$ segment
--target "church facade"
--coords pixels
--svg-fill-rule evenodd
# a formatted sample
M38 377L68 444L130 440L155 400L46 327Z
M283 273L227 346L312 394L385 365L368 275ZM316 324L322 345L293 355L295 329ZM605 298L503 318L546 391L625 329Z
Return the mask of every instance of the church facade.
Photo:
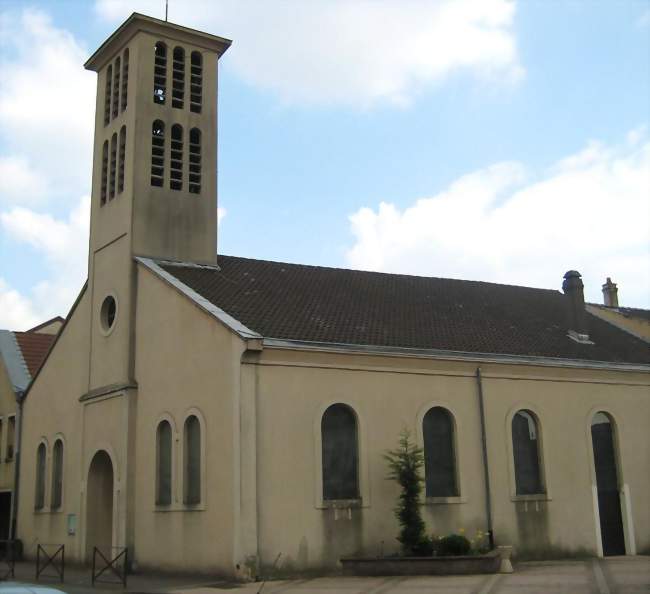
M90 58L85 66L98 73L88 279L25 399L21 448L21 493L17 530L27 556L41 542L65 544L68 559L88 561L93 547L126 547L137 566L249 576L281 557L281 567L297 569L332 568L341 556L397 552L398 527L392 511L398 494L383 457L406 428L425 451L425 494L421 506L429 533L491 531L496 544L513 545L520 555L629 554L650 550L650 435L650 360L648 342L585 310L582 281L575 270L564 275L563 292L457 280L374 273L217 256L216 149L217 64L230 41L134 13Z

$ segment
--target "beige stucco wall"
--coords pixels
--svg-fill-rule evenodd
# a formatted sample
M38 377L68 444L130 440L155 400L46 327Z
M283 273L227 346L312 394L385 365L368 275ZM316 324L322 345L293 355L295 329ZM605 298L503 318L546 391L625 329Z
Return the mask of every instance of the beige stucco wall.
M14 477L14 459L7 460L7 456L9 417L16 414L16 410L17 406L13 389L6 367L2 358L0 356L0 417L1 423L0 446L0 491L10 491L13 489Z

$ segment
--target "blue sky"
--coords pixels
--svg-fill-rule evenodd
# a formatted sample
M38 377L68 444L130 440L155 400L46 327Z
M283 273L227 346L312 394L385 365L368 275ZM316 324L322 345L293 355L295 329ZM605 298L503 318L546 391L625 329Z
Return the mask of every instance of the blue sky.
M527 1L323 0L275 2L232 0L170 0L170 20L230 38L235 42L221 61L219 97L219 204L224 215L219 226L220 253L306 263L559 288L566 269L582 271L588 300L601 302L600 286L609 275L618 285L622 305L650 307L650 3L646 1ZM95 75L84 71L82 61L134 10L161 17L163 0L111 0L19 2L0 0L0 70L5 72L0 101L0 327L24 328L54 314L65 314L85 278Z

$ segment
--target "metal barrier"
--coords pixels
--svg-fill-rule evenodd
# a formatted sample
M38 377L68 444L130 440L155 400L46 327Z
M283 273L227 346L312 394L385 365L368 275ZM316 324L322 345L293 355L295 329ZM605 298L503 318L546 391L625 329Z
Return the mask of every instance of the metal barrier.
M64 581L65 555L65 546L62 544L37 544L36 571L35 579L39 581L39 577L58 578L62 584ZM50 566L56 571L56 575L43 574L44 570ZM45 547L56 548L52 554L48 553Z
M0 581L15 577L15 568L17 541L13 540L0 540Z
M127 579L128 557L128 547L109 547L110 553L110 560L106 557L98 547L93 547L92 572L92 585L94 586L96 582L107 583L121 583L126 589ZM112 580L99 580L100 576L109 569L118 578L119 582ZM98 561L103 565L100 570L98 567ZM113 551L119 551L117 555L113 556Z

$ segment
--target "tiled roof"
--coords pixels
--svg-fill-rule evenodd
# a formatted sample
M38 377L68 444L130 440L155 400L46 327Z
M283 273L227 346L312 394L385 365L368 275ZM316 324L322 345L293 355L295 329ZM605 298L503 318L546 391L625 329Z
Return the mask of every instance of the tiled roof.
M282 263L219 255L218 262L220 269L158 262L164 270L246 326L267 338L389 347L399 347L634 363L650 363L650 352L646 343L588 313L592 345L580 344L568 337L565 313L565 296L558 291L480 282L358 271Z
M648 321L650 321L650 310L646 309L626 307L615 307L607 306L600 304L588 304L595 307L597 307L605 311L611 311L615 313L619 313L625 317L630 318L636 318Z
M30 374L33 378L43 362L52 343L53 343L57 335L34 332L14 332L17 341Z

